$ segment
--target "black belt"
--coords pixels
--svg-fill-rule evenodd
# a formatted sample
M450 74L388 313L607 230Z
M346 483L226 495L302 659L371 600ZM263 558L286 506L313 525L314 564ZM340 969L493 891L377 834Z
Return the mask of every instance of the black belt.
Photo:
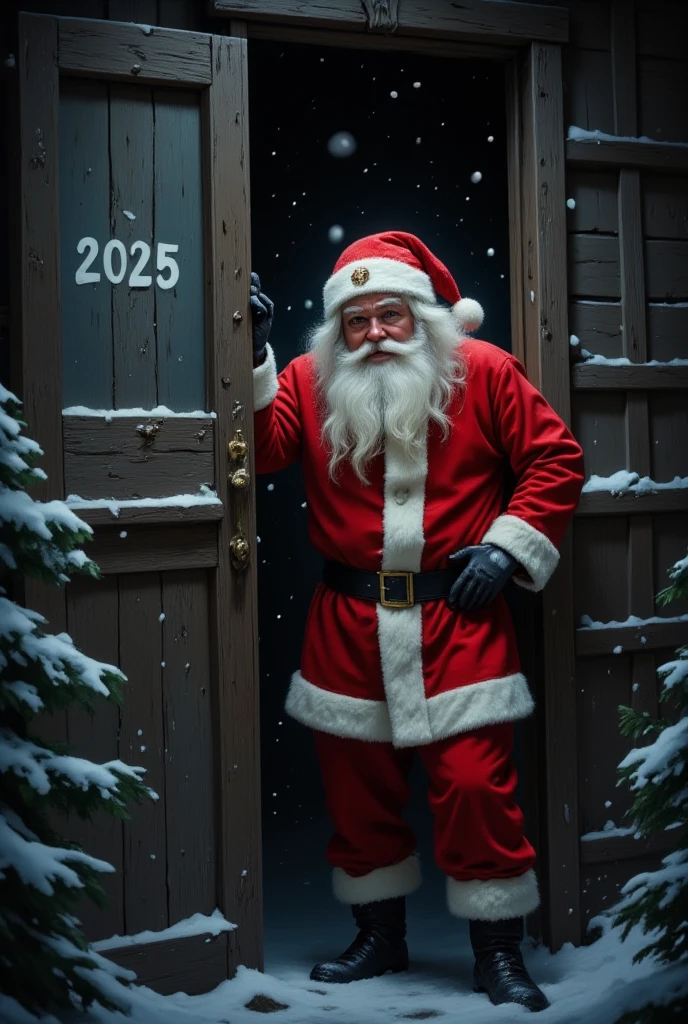
M323 582L331 588L348 595L376 601L385 607L396 608L406 608L423 601L446 598L459 573L453 568L417 573L401 571L382 571L378 572L357 569L335 561L327 560L324 567Z

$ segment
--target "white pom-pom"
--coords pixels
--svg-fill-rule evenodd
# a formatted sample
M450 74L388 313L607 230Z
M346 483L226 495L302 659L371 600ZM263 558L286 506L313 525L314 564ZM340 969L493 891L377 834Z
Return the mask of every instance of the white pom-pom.
M452 310L456 320L461 329L468 333L473 331L480 327L484 319L484 312L482 306L475 300L468 298L463 298L453 305Z

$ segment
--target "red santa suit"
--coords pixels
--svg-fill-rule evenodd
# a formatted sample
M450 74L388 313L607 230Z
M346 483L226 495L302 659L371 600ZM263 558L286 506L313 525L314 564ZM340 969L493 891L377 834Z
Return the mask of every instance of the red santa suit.
M307 616L300 668L292 677L285 710L314 731L329 811L337 828L326 853L334 868L334 895L349 903L406 894L420 884L413 834L400 816L408 796L407 774L416 747L431 776L430 801L436 815L435 856L448 878L448 905L460 917L491 919L522 915L535 908L539 900L533 867L535 852L522 833L523 817L514 800L516 774L510 759L514 722L532 713L534 703L520 667L512 621L503 594L485 607L473 611L454 610L442 598L395 609L318 584ZM314 355L299 355L277 375L273 350L254 372L255 454L257 473L272 473L300 460L306 493L309 536L322 556L359 569L418 573L450 566L449 555L461 547L491 542L510 553L521 565L513 580L524 589L541 591L557 566L559 545L577 504L583 479L581 449L560 417L529 382L518 359L486 341L456 337L468 369L465 387L458 389L446 411L452 426L446 441L436 423L428 427L423 458L410 463L398 443L387 438L383 452L367 465L368 486L359 481L349 461L342 464L335 484L328 474L329 453L321 438L323 410L316 400ZM344 253L325 289L325 313L333 316L352 295L382 291L427 297L429 285L451 300L455 296L422 249L417 263L401 262L386 241L371 249L371 241L403 234L389 233L359 242ZM506 509L502 500L506 467L510 466L517 483ZM363 287L352 284L352 267L369 273Z

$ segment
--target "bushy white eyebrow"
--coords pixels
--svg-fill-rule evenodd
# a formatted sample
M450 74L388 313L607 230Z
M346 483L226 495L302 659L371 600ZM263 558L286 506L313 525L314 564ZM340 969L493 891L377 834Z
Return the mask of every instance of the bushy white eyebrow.
M401 305L401 299L397 297L389 297L375 303L374 308L382 307L390 305ZM344 315L355 313L363 312L363 307L355 306L349 306L342 310Z

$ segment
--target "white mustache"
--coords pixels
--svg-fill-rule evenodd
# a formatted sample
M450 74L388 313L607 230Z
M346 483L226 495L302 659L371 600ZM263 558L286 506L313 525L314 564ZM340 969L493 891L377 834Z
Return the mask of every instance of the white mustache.
M386 339L379 343L367 341L353 352L348 350L340 354L341 363L347 366L354 365L365 360L374 353L388 353L402 356L407 355L419 348L418 339L414 345L414 339L404 342L397 342L391 339Z

